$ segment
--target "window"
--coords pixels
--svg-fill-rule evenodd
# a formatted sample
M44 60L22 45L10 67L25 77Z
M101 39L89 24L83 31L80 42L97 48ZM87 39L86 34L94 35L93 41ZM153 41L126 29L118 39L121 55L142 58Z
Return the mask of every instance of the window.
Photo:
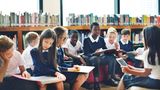
M129 14L131 16L135 16L150 15L158 15L158 0L120 0L120 14Z
M9 14L10 12L14 12L18 13L21 12L22 13L26 11L29 12L33 13L31 12L39 12L39 0L0 0L0 12L1 10L3 14Z
M69 15L71 13L75 13L75 15L83 14L86 15L92 13L95 15L101 16L109 14L114 14L114 0L63 0L63 25L66 26L67 24L66 19Z

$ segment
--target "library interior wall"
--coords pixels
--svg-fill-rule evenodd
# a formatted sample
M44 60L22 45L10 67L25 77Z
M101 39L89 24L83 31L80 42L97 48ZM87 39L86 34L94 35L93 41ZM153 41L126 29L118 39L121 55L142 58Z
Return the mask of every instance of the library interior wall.
M48 13L57 15L60 14L60 0L43 0L43 12L48 12Z

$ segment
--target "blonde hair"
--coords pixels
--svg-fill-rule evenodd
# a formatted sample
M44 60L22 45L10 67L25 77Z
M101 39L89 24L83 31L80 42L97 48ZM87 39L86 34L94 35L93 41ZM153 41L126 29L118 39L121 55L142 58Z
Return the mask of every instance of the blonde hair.
M109 35L110 33L114 33L117 37L117 30L115 28L111 27L109 29L108 27L107 35Z
M13 48L14 43L10 38L4 35L0 35L0 52L4 52L11 48L12 46Z
M34 40L36 40L38 37L39 39L39 37L38 33L34 32L28 32L25 37L26 42L29 44Z

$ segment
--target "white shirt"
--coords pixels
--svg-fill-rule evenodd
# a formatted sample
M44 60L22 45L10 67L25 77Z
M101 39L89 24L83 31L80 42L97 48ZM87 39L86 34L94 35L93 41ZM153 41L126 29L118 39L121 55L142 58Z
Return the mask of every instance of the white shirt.
M70 43L71 39L68 39L63 47L68 49L68 52L73 55L78 55L77 51L81 50L82 46L81 42L78 40L75 46L74 46Z
M152 70L150 75L148 76L151 78L155 79L159 79L160 81L160 65L158 65L158 58L156 54L156 65L151 65L149 64L147 59L149 51L149 49L145 50L147 51L144 51L143 55L144 57L143 61L144 59L144 68L151 68Z
M115 45L116 41L112 44L109 42L108 38L103 39L105 40L105 42L107 49L116 49ZM117 43L118 44L118 48L120 48L119 44Z
M30 52L34 47L33 47L29 45L28 46L24 51L23 50L22 56L25 62L25 66L26 68L30 68L33 69L33 62Z
M15 74L19 74L20 72L19 66L24 66L24 61L21 55L21 53L15 50L14 49L13 55L10 60L8 66L7 71L5 76L10 76Z
M99 36L95 39L94 40L91 33L89 36L89 37L92 43L94 42L98 42L99 38Z
M140 48L137 48L136 51L138 54L138 55L142 55L144 51L144 47Z
M120 40L123 45L124 45L129 43L128 39L127 42L124 42L122 39Z

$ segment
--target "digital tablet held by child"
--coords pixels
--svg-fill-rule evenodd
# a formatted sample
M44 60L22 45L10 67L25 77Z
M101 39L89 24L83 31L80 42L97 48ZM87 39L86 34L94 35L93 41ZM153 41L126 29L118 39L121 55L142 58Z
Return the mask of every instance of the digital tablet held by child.
M118 63L122 66L127 66L129 65L125 62L126 61L122 59L124 58L118 58L116 59Z

